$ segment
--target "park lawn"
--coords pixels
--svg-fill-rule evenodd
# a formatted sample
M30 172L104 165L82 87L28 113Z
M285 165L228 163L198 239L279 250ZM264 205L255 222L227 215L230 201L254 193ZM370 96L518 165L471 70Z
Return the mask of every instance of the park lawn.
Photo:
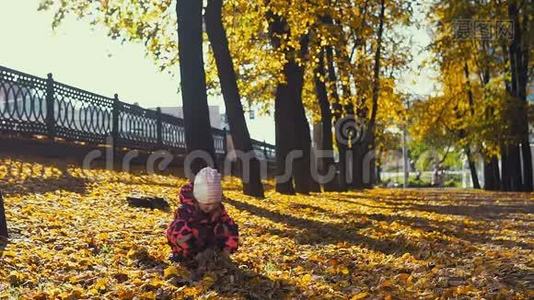
M412 190L376 189L354 192L285 196L268 189L264 201L242 196L237 180L225 181L226 208L240 226L240 249L232 257L236 267L234 271L216 270L209 272L196 284L183 285L179 280L189 275L180 265L167 262L169 251L163 231L172 218L180 185L186 181L177 177L157 175L138 175L102 170L83 171L76 167L59 169L52 164L4 158L0 160L0 188L4 193L6 211L11 237L0 258L0 298L70 299L89 298L126 299L238 298L365 299L448 298L512 298L525 299L534 297L534 195L454 190ZM151 196L164 196L172 205L171 211L130 208L124 198L134 193Z

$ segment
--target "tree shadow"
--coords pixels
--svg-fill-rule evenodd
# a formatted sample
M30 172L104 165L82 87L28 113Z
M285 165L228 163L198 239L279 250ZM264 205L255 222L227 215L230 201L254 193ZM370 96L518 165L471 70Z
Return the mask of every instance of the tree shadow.
M340 198L335 198L337 199L333 199L333 201L337 201L346 203L354 205L368 207L368 208L387 209L392 209L392 207L388 207L371 205L357 201L355 201L359 199L355 199L347 198L346 199ZM370 196L369 199L372 199ZM376 199L373 200L376 201Z
M527 250L534 250L534 244L520 241L500 240L486 234L488 227L476 222L498 222L502 220L515 220L532 224L533 221L525 217L534 213L534 205L530 205L526 202L507 199L510 204L496 205L495 203L501 200L499 196L510 197L506 194L498 195L498 199L488 199L487 195L483 198L479 196L474 199L469 198L470 193L458 193L468 198L473 205L458 205L460 201L453 201L440 198L444 196L435 192L422 198L417 198L419 202L432 200L440 205L421 204L415 203L403 197L393 195L385 199L377 200L370 197L364 197L376 202L385 204L385 206L371 205L364 203L356 198L332 199L358 206L363 206L375 209L385 209L399 212L392 215L380 214L360 214L352 212L337 215L336 217L350 219L360 217L369 218L377 221L396 222L429 232L437 232L473 243L477 243L498 245L510 248L518 247ZM425 218L406 216L398 214L407 211L418 211L472 218L478 221L467 226L460 222L437 220L432 220ZM524 233L532 232L533 226L518 224L512 224L507 226ZM468 232L471 228L475 232Z
M321 207L307 204L297 203L290 203L289 206L293 209L308 209L314 211L312 212L317 212L321 214L332 214L332 212Z
M464 216L482 220L493 219L506 219L511 214L530 214L534 213L534 204L529 203L528 196L523 193L497 193L495 199L488 199L489 195L482 193L472 193L455 191L451 193L456 197L463 197L464 201L443 199L443 192L435 191L423 192L413 191L419 196L413 195L410 197L406 195L399 195L391 194L385 195L378 200L376 196L355 194L353 198L334 199L334 201L340 201L351 204L381 209L408 210L414 210L449 215ZM356 201L360 198L364 198L387 206L376 206ZM508 204L495 204L500 201L506 201ZM431 201L437 204L435 205L427 203ZM513 196L513 200L509 199ZM463 203L468 202L468 204Z
M274 222L288 225L301 231L304 233L283 233L282 236L289 236L299 244L315 245L320 244L346 242L362 245L367 249L374 250L387 254L401 256L407 252L414 254L418 253L420 249L413 243L401 237L397 237L393 240L378 240L357 233L358 228L366 226L367 224L356 223L352 222L344 224L334 224L299 218L295 217L291 215L278 213L253 205L227 198L225 201L229 204L240 210L247 211L258 216L264 217ZM280 233L273 231L275 234Z
M488 204L471 206L471 205L438 206L437 206L414 204L407 208L410 209L449 215L465 216L482 219L501 219L504 215L515 214L530 214L534 213L534 205L530 206L526 205L500 205Z
M505 240L496 240L485 234L481 234L488 229L483 226L471 224L468 228L461 223L455 222L445 221L429 220L424 218L398 215L370 214L347 213L343 215L339 215L339 217L349 218L362 217L369 218L379 222L381 221L392 222L398 222L405 226L410 227L417 228L427 232L438 232L443 235L450 236L472 243L500 245L509 248L513 248L518 247L526 250L530 250L534 249L534 244L519 241ZM475 229L476 233L471 233L465 229Z

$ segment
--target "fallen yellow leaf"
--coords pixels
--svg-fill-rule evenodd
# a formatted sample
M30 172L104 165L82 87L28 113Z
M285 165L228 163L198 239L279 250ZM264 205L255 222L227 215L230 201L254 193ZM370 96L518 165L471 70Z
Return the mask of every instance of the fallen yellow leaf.
M365 299L368 295L368 293L366 292L361 292L357 294L352 296L351 299L352 300L358 300Z

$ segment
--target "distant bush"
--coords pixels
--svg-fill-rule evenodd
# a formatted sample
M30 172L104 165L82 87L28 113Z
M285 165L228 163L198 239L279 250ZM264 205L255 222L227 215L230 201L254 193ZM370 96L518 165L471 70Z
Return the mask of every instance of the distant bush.
M413 178L409 178L408 183L409 187L431 187L431 183L428 181L427 181L420 179Z

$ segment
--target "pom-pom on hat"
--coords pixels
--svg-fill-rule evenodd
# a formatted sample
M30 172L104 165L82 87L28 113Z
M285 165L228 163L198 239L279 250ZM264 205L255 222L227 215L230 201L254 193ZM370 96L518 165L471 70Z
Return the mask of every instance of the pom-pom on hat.
M209 167L205 167L198 172L195 177L194 181L193 190L193 194L196 200L200 203L206 204L213 203L222 202L222 197L221 176L216 169Z

